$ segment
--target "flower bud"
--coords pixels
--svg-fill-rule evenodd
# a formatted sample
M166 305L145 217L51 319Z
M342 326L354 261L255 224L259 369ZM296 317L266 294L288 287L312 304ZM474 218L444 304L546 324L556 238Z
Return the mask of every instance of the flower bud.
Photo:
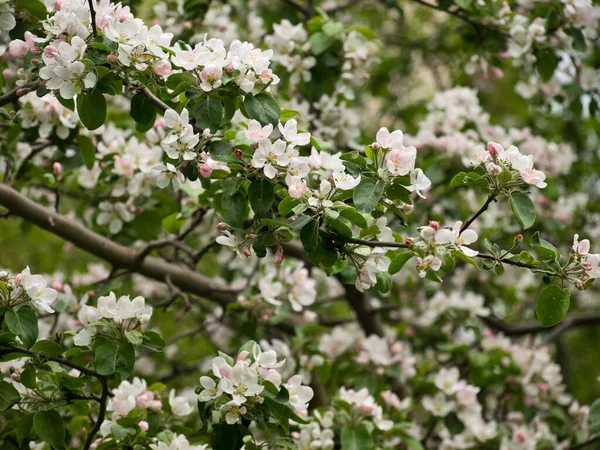
M210 178L211 175L213 171L213 169L209 164L205 163L200 166L200 175L205 178Z
M207 139L211 137L211 133L209 128L207 128L203 130L202 134L203 138L205 138Z
M144 432L148 431L149 427L149 426L148 422L144 421L140 421L138 424L139 428Z
M381 148L381 146L378 142L374 142L371 144L371 148L374 150L377 150Z
M223 222L219 222L216 226L217 229L221 231L226 230L228 228L228 224L227 224Z
M274 258L273 262L277 265L279 265L283 262L284 258L284 254L281 252L277 252L274 257Z
M409 246L413 246L415 242L414 238L410 237L406 237L405 239L405 243Z
M14 372L10 375L11 379L18 382L20 379L21 373L19 371L15 371L17 372Z
M251 233L247 233L245 236L246 239L255 239L257 236L255 234Z
M496 176L502 173L502 167L496 164L492 163L491 163L487 165L487 172L492 175Z
M249 248L245 248L242 253L243 253L244 256L249 257L253 254L252 253L250 249Z
M439 228L439 223L436 221L430 221L429 224L429 226L435 230L438 230Z
M44 51L45 50L41 47L37 46L33 46L31 49L31 52L34 54L38 55L43 53Z
M62 290L64 286L62 282L57 280L56 280L52 282L51 287L53 289L58 291Z
M305 310L303 313L303 318L308 322L312 322L316 321L317 317L317 313L313 311Z
M243 154L243 151L241 149L237 148L234 151L234 155L238 158L242 158Z
M107 60L111 63L115 63L116 61L116 56L114 54L110 54L107 56Z
M61 163L57 162L54 162L53 167L53 171L56 176L58 176L62 174L62 167Z
M522 234L517 234L514 239L515 243L518 243L516 244L523 242L523 238L524 239Z
M501 146L498 144L494 142L488 142L487 147L492 157L497 157L501 149Z
M20 273L15 276L14 281L15 285L19 285L21 280L22 275Z
M402 210L406 213L408 214L412 212L414 208L414 206L410 204L405 204L402 206Z

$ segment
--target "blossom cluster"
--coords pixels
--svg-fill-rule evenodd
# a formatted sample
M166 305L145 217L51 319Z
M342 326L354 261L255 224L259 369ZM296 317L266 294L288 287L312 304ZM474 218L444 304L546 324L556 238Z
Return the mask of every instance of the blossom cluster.
M31 303L39 312L46 313L55 313L51 306L57 298L58 294L56 290L48 286L48 283L42 275L32 274L28 266L22 272L13 277L6 271L0 271L0 279L3 289L0 289L0 299L3 306L13 307L24 304Z
M212 360L212 376L202 376L200 380L201 388L198 395L198 401L205 404L211 411L210 416L213 423L219 423L224 418L228 424L238 423L245 414L249 413L255 408L260 408L264 398L269 389L264 384L268 382L277 389L285 388L289 395L289 404L297 414L306 415L308 403L314 395L311 388L302 384L302 376L294 375L284 382L278 369L285 365L285 360L278 360L278 355L273 349L263 352L257 343L252 343L247 350L241 350L235 361L229 357L219 356Z

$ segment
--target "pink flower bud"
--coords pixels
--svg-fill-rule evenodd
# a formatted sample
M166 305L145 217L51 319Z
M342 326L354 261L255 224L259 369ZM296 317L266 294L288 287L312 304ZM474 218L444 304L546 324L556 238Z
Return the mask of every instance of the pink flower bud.
M213 171L213 169L209 164L205 163L200 166L200 175L205 178L210 178L211 175Z
M62 282L60 281L56 280L54 281L53 281L51 285L52 289L59 291L63 289L64 286Z
M503 78L504 74L504 73L500 68L496 67L495 66L492 70L495 77L499 79Z
M492 157L496 158L502 149L502 147L498 144L494 142L488 142L487 146L488 150Z
M581 281L577 281L575 284L575 286L579 291L584 290L584 285Z
M57 162L54 162L53 166L53 170L54 174L58 176L58 175L62 174L62 167L61 163Z
M237 158L241 158L243 155L243 151L241 149L237 148L234 150L234 154Z
M26 43L20 40L11 41L8 47L8 51L9 55L15 58L21 58L27 54L28 50Z
M184 29L188 30L192 28L192 23L189 21L185 21L183 24Z
M439 228L439 223L436 221L430 221L429 223L429 227L433 228L434 230L438 230Z
M171 63L167 60L159 60L154 64L153 69L153 70L157 75L166 77L172 73L172 68Z
M216 226L217 229L221 231L226 230L228 228L228 224L227 224L223 222L219 222Z
M374 150L377 150L381 148L381 146L378 142L374 142L371 144L371 148Z
M107 60L111 63L115 63L116 61L116 56L114 54L110 54L107 56Z
M281 252L277 252L274 257L274 258L273 262L277 265L279 265L283 262L284 258L284 254Z
M253 254L252 253L250 249L249 248L245 248L242 253L243 253L244 256L249 257Z
M27 94L28 93L27 89L23 88L18 88L16 92L17 96L20 97L21 97Z
M54 3L54 8L56 11L60 11L62 6L62 0L55 0Z
M241 352L240 353L237 358L238 361L246 361L247 357L249 356L249 352L245 350Z
M409 246L410 246L414 245L415 241L414 238L410 237L406 237L408 238L405 238L405 243Z
M593 266L591 262L586 262L582 264L582 265L584 269L590 271L588 270L592 270Z
M523 242L523 240L524 238L522 234L519 234L515 236L515 242L519 243Z
M38 46L34 46L31 48L31 52L37 55L39 55L43 53L44 51L44 49Z
M139 428L144 432L148 431L149 427L149 426L148 422L144 421L140 421L138 424Z
M502 167L498 165L493 163L489 163L486 168L488 173L492 175L496 176L502 173Z
M14 280L15 284L15 285L19 285L21 280L22 275L20 273L16 275Z
M255 239L257 236L255 234L251 233L247 233L245 236L246 239Z
M203 130L202 134L203 138L205 138L207 139L211 137L211 133L209 128L207 128Z
M411 213L413 211L414 207L413 205L409 204L404 204L402 207L403 211L406 213Z

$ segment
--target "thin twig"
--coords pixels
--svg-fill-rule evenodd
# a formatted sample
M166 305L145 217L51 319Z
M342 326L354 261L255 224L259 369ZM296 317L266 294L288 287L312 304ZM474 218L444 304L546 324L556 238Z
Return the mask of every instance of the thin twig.
M24 85L23 87L18 87L1 96L0 97L0 106L4 106L8 104L12 103L17 100L17 99L34 90L38 88L39 82L35 82Z
M478 211L470 218L464 223L460 230L460 233L464 232L478 217L486 211L491 203L496 201L496 197L494 194L490 194L487 199L486 201Z
M93 6L93 0L88 0L89 8L90 10L91 24L94 37L98 36L96 21L96 14L95 10Z
M90 432L87 438L85 443L84 450L89 450L93 442L96 435L100 429L104 421L105 416L106 412L109 393L108 382L107 378L100 379L102 386L102 392L100 400L100 406L98 416L94 426Z

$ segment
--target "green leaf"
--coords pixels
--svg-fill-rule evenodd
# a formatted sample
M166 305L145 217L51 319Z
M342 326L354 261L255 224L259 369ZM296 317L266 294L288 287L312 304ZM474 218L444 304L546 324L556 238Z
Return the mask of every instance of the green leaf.
M556 248L552 244L545 240L539 237L539 232L537 232L530 238L530 245L532 249L536 251L540 257L546 260L551 259L557 260L560 256L560 254Z
M211 133L218 131L221 125L223 116L223 105L220 99L215 96L207 96L199 99L194 106L193 113L198 126L203 129L210 129Z
M346 207L343 209L339 210L340 215L348 219L355 225L362 229L366 229L369 225L363 215L358 212L355 208L350 207Z
M320 55L325 51L332 46L335 41L333 38L321 32L318 32L313 34L309 37L310 49L312 53L316 56Z
M572 27L570 29L570 33L573 40L573 45L576 50L583 52L587 49L587 44L585 36L580 28Z
M270 123L276 126L279 121L281 111L277 100L269 94L262 93L255 96L251 94L246 95L243 103L245 112L250 119L256 120L264 126Z
M30 364L22 373L19 380L24 386L30 389L34 389L37 383L36 376L36 370L35 366Z
M19 445L23 448L23 443L26 438L30 435L33 424L33 414L25 414L20 417L17 426L16 435Z
M65 426L61 415L55 410L48 410L46 411L40 411L36 412L33 418L33 427L35 432L41 439L55 448L60 449L64 448L64 444L66 436Z
M344 238L348 239L352 238L352 230L350 226L345 219L341 219L338 214L327 214L325 220L326 223L335 230L337 234Z
M258 179L251 183L248 189L248 195L251 207L257 217L265 217L269 212L273 203L275 194L273 186L271 182L265 179Z
M10 383L0 380L0 412L5 411L9 409L18 402L19 402L21 398L17 390Z
M479 270L481 269L480 268L476 261L471 257L458 250L451 250L451 254L455 257L464 261L472 265L478 269Z
M213 450L238 450L241 446L241 438L239 430L236 425L222 424L214 424L211 436L211 446Z
M361 425L356 428L350 428L346 427L342 428L341 437L341 446L342 450L369 450L373 445L372 437L365 425Z
M388 268L388 273L392 275L400 271L403 267L411 258L415 256L413 252L407 251L401 253L394 257L390 264Z
M77 141L78 145L81 156L85 165L88 169L92 169L96 160L96 148L91 139L84 135L77 135Z
M131 103L131 107L130 114L133 119L138 123L144 125L151 125L154 123L156 116L156 109L154 105L150 99L143 93L138 93L132 98Z
M319 220L312 220L305 225L304 225L300 233L301 240L305 250L308 253L310 253L316 249L319 241Z
M535 222L536 218L535 207L528 195L520 192L513 192L510 196L510 201L509 199L510 206L517 219L523 228L524 229L530 228Z
M38 320L37 315L33 309L27 306L23 306L16 311L11 309L7 311L5 319L8 329L13 333L21 338L25 347L29 348L36 342L38 335Z
M294 208L301 203L301 200L290 196L286 197L279 203L278 208L279 213L283 216L286 216L292 212L293 208Z
M17 0L15 4L16 8L20 9L24 9L35 19L39 21L47 19L47 10L45 6L41 1L37 0Z
M118 345L112 342L102 338L98 338L95 342L94 349L94 361L97 372L102 375L110 375L115 373L119 373L122 379L128 378L133 369L135 361L135 351L132 345L128 342L122 342Z
M553 326L561 322L568 313L570 302L570 294L568 289L560 287L556 285L547 285L538 295L536 301L536 315L544 327L548 327Z
M222 206L224 213L223 215L225 222L234 227L240 227L248 215L248 202L246 196L238 192L224 200Z
M589 422L592 428L592 432L596 432L600 431L600 399L598 399L591 404L589 411Z
M368 213L372 212L377 206L382 196L385 184L384 180L362 177L361 181L354 191L353 197L354 205L359 212Z
M454 3L461 8L465 9L469 9L473 2L473 0L454 0Z
M77 95L77 110L80 120L84 126L90 130L94 130L103 125L106 119L107 107L104 95L97 91L94 91L90 94L82 92Z
M57 356L61 354L62 350L61 346L57 343L53 341L49 340L40 340L35 343L31 348L32 351L43 353L50 356Z
M210 156L217 161L230 162L239 161L234 155L234 150L231 144L225 141L221 140L221 141L212 141L209 147Z
M549 48L544 48L535 52L536 60L537 58L536 64L539 74L543 81L547 81L553 76L554 72L560 61L560 59L555 53L553 49Z

